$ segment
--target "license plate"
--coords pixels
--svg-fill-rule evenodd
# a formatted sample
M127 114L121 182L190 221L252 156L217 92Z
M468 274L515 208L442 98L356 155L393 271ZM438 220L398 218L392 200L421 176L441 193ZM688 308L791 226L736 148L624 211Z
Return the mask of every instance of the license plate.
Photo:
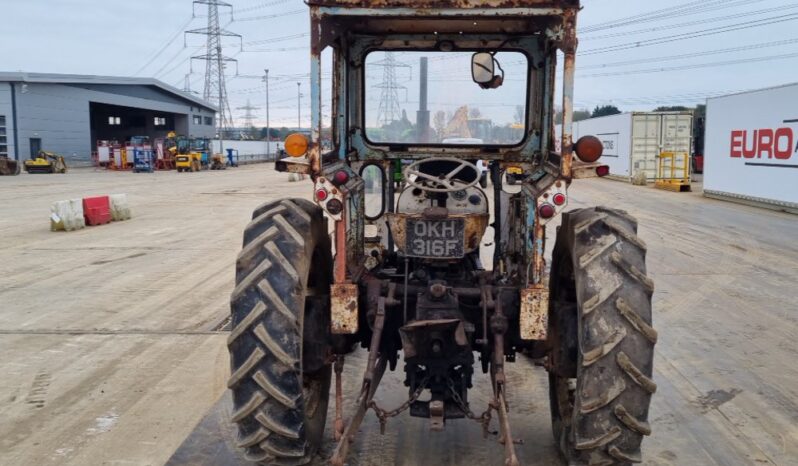
M460 258L464 256L464 219L430 220L422 220L408 219L406 225L406 255L410 257L433 258Z

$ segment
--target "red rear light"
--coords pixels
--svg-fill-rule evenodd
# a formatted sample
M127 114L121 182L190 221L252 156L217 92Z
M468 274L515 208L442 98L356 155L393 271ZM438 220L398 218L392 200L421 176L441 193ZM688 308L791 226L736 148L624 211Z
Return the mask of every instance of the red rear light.
M565 195L561 193L558 193L554 195L552 199L555 205L559 206L563 206L566 202L567 199Z
M610 174L610 171L609 166L603 165L602 166L598 166L596 169L596 175L600 177L604 177Z
M321 202L325 201L328 197L329 193L326 189L320 189L316 191L316 199Z
M332 180L335 185L340 186L346 184L349 180L349 175L346 171L342 170L338 170L333 176L333 180Z
M556 213L556 209L550 204L544 204L539 207L538 213L540 217L544 219L549 219L553 217Z

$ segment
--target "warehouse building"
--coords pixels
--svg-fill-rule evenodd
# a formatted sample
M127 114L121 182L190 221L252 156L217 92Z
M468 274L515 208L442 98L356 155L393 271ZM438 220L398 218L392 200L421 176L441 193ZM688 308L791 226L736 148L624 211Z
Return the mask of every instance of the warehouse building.
M192 137L214 138L216 109L206 101L151 78L130 78L31 73L0 73L0 154L19 160L30 158L41 149L65 156L71 165L89 164L98 140L114 140L122 143L134 136L162 137L171 131Z

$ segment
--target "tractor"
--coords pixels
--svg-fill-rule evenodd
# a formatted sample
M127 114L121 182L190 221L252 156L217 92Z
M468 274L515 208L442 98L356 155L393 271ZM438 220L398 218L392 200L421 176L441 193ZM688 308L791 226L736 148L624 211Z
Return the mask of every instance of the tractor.
M608 174L600 161L602 145L594 136L571 140L579 0L380 0L309 0L311 35L311 133L290 135L284 143L287 157L275 163L278 171L308 175L312 182L312 201L300 198L268 201L255 210L244 234L231 301L231 332L227 341L231 359L232 422L237 426L237 443L249 460L263 464L306 464L322 451L331 450L330 464L346 465L351 441L367 413L372 410L386 430L393 416L406 415L428 419L431 432L443 431L449 423L477 421L487 435L497 423L506 465L520 465L508 395L529 388L513 385L505 370L518 357L531 358L548 373L553 438L567 464L616 465L641 462L641 440L652 432L648 422L650 400L657 387L651 377L657 332L652 326L653 281L646 275L646 244L637 236L637 221L625 211L607 207L569 209L569 188L574 180ZM379 386L385 371L403 371L407 400L398 407L378 405L375 392L399 388ZM563 59L562 140L555 144L555 80L559 53ZM477 406L468 393L476 383L490 384L492 396L486 406ZM368 352L363 371L345 371L345 358L362 348ZM344 372L358 379L359 393L342 393ZM334 417L334 439L324 438L328 406ZM490 188L480 186L479 160L487 164ZM546 248L547 230L557 231L552 251ZM330 133L332 149L323 149L321 135ZM408 99L397 98L399 87L408 88ZM330 109L331 125L326 125L322 109ZM319 450L323 442L335 440L334 448Z

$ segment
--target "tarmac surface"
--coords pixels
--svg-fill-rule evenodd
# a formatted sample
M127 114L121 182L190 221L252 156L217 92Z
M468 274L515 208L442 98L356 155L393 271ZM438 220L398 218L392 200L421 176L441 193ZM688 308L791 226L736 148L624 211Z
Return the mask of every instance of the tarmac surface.
M269 199L310 195L310 182L291 183L268 164L218 172L137 174L75 169L67 175L25 175L0 178L0 374L0 465L243 465L229 424L230 400L225 388L229 370L224 326L242 232L254 208ZM571 189L571 208L602 205L626 209L640 221L640 235L649 244L648 269L656 283L654 318L660 337L655 356L655 380L659 386L649 414L654 434L644 442L644 465L798 465L798 243L798 216L706 199L698 193L672 193L606 180L578 180ZM385 437L380 435L377 419L369 413L349 456L351 465L501 465L503 448L494 439L483 440L480 426L472 421L451 421L443 433L429 433L428 421L404 416L389 421ZM524 464L561 465L550 430L546 372L521 357L508 367L510 414L515 436L525 441L517 449ZM67 233L49 232L49 206L55 200L127 192L133 209L133 220ZM387 374L376 397L382 407L393 408L405 400L401 371ZM347 392L356 395L366 356L361 352L347 358L344 380ZM474 411L481 412L489 399L489 380L480 374L470 395ZM315 463L320 464L333 448L330 413L324 450Z

